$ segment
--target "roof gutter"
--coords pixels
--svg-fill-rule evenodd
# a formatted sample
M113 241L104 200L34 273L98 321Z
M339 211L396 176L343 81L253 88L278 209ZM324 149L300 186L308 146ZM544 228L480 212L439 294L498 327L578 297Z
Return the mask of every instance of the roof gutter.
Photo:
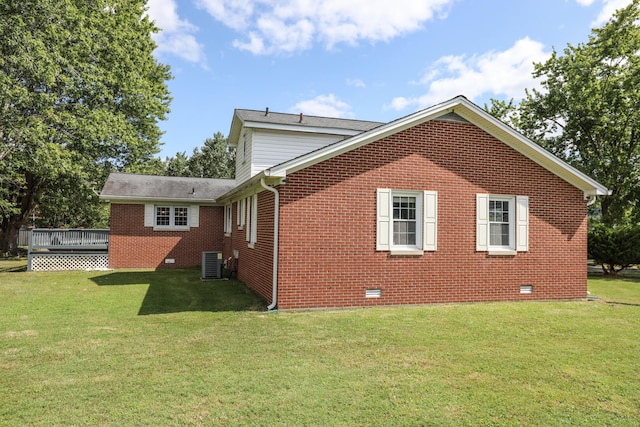
M278 288L278 258L279 236L279 194L278 190L267 185L263 176L260 181L261 186L266 190L272 192L274 195L274 225L273 248L273 262L272 285L272 303L267 308L268 310L272 310L277 306Z

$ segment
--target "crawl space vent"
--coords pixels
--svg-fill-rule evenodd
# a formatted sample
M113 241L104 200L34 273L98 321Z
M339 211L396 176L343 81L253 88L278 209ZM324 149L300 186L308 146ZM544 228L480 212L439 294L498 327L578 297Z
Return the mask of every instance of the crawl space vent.
M532 294L533 290L533 287L530 285L524 285L520 287L520 293L523 294Z
M365 292L365 297L368 298L380 298L381 296L381 289L367 289Z

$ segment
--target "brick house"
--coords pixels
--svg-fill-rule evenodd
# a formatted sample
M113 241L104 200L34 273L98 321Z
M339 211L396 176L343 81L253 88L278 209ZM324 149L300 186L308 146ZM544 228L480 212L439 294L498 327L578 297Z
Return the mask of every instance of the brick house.
M222 242L223 257L234 259L239 278L279 309L437 303L444 302L585 298L587 294L586 258L587 204L609 190L539 147L463 97L458 97L386 124L246 110L235 110L228 142L237 148L236 179L229 190L213 193L208 203L218 208L218 218L210 230L210 242ZM112 227L117 227L118 219L112 216ZM141 207L134 216L144 217Z

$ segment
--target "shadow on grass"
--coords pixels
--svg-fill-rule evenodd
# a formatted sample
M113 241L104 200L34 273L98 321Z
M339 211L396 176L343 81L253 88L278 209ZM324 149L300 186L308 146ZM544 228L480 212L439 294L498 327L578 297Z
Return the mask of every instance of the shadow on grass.
M161 314L192 311L222 312L229 311L266 311L266 303L258 296L241 282L236 280L222 280L202 281L199 277L199 270L162 270L158 271L144 271L138 272L118 271L90 278L98 285L104 286L149 285L138 313L140 315Z
M0 273L27 272L27 259L0 259Z

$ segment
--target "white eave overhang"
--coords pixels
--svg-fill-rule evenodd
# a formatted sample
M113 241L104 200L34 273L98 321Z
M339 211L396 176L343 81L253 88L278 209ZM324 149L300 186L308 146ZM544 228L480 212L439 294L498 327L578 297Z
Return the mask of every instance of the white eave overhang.
M264 179L267 185L276 186L282 183L284 177L272 176L266 174L263 170L262 172L258 173L231 190L219 197L217 200L220 204L225 204L242 198L248 196L257 192L262 191L261 180Z
M462 117L471 123L477 126L554 174L584 192L585 197L590 197L610 194L610 190L568 164L559 159L513 129L492 116L462 96L453 99L399 119L366 132L360 133L352 137L267 169L263 172L265 176L284 178L289 174L393 134L452 112Z
M134 197L126 196L118 196L102 195L99 196L100 200L108 201L112 203L132 204L163 203L167 203L181 205L189 205L212 206L221 205L216 199L195 199L173 198L151 197L144 197L138 196Z

